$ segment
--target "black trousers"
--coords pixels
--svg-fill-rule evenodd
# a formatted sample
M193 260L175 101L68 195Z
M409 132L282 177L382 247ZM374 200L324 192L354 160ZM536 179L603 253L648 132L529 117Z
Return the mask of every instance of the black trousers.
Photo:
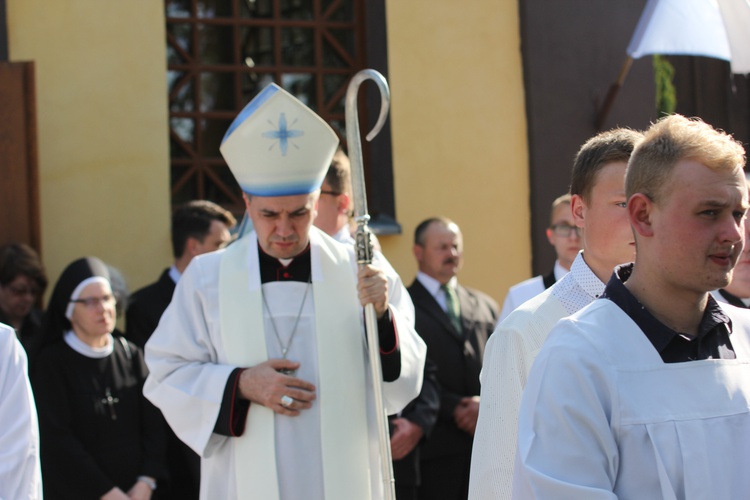
M421 473L421 483L418 489L418 500L464 500L468 498L469 477L471 458L471 449L466 453L456 454L420 461Z

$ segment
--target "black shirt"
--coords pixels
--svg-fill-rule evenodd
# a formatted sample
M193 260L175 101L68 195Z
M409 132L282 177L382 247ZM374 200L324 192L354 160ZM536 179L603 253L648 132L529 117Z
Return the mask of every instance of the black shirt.
M709 359L736 359L730 339L732 328L731 320L711 295L709 295L707 305L700 323L697 335L693 338L673 330L656 319L633 295L624 285L631 274L634 264L626 264L616 268L601 297L610 300L620 307L636 324L640 328L657 351L665 363L673 363Z

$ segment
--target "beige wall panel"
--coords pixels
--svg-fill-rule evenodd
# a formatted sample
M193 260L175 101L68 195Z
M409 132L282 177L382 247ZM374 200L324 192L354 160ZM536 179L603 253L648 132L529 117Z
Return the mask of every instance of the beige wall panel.
M130 0L122 2L94 0L7 0L10 55L12 61L33 60L36 64L42 246L43 258L52 282L56 281L63 267L78 256L95 255L122 270L132 290L156 279L160 270L170 262L169 229L169 180L165 40L163 2L148 0Z
M423 0L393 1L387 3L394 167L397 217L404 230L403 235L381 238L383 249L406 283L410 283L416 272L416 265L411 252L414 227L423 219L437 214L453 218L462 228L465 241L465 265L460 275L462 283L481 289L501 301L510 285L530 276L531 264L530 244L527 140L518 13L516 0L479 0L461 5Z

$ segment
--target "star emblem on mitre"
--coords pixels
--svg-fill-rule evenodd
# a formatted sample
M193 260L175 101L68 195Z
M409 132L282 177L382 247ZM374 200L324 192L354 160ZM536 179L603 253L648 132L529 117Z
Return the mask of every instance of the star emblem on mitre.
M304 135L304 131L290 128L298 122L296 118L289 126L284 112L281 111L278 122L278 126L268 119L268 123L275 129L261 134L264 138L270 139L273 141L268 149L271 150L278 143L282 156L286 156L289 144L298 149L300 147L290 140Z

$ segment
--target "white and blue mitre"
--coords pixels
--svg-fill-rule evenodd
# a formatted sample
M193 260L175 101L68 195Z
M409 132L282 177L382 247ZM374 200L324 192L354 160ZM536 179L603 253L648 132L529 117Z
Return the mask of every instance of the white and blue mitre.
M270 84L245 106L226 132L220 147L221 153L241 188L245 193L256 196L283 196L307 194L319 189L339 143L338 137L329 125L315 113L293 96L275 84Z

